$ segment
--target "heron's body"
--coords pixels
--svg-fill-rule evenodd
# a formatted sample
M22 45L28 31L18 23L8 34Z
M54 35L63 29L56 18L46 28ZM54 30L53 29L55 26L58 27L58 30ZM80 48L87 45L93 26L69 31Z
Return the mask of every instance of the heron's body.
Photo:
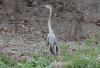
M46 5L44 6L50 10L50 12L48 22L48 27L49 33L47 37L47 41L49 46L50 46L50 50L53 55L57 55L58 53L58 44L56 36L53 31L51 25L51 20L52 10L52 6L50 5Z
M50 45L50 50L52 54L57 55L58 53L58 49L57 44L58 46L57 41L57 40L54 34L48 34L47 40L49 45Z

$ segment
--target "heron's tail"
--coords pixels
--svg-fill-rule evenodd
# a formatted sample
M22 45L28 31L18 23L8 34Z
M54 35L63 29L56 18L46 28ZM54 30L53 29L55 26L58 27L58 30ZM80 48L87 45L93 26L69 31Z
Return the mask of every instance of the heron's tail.
M54 48L50 47L50 52L54 55L58 55L58 47L56 46L52 47Z

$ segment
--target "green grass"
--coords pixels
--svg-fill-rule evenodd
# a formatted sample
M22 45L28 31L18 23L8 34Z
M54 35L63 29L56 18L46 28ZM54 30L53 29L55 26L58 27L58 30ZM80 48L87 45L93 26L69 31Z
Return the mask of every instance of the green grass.
M0 56L0 68L18 68L20 67L16 64L18 63L16 62L10 58L5 55L1 53Z
M91 46L95 45L96 41L96 37L94 36L91 37L87 39L86 40L85 45L87 46Z
M100 68L100 44L95 45L97 44L95 44L96 39L93 35L93 37L87 39L84 45L81 47L76 48L75 51L73 51L69 50L69 46L71 45L64 44L60 47L59 52L60 50L60 54L57 56L53 56L49 55L47 51L45 51L42 53L33 53L33 56L32 54L30 55L34 57L33 58L31 61L26 61L22 63L19 63L19 66L18 63L11 59L7 57L5 56L7 55L0 54L0 68L53 68L53 66L52 62L67 62L70 64L64 64L60 67L63 68Z

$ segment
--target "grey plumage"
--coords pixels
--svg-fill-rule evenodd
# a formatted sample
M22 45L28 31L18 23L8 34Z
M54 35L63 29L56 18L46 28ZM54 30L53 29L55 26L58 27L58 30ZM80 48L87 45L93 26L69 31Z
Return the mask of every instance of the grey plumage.
M53 30L51 26L51 22L52 10L52 6L50 5L45 5L44 7L48 8L50 11L48 22L48 27L49 33L47 37L47 41L49 46L50 46L50 51L53 55L57 55L58 53L58 43L55 33L54 34Z

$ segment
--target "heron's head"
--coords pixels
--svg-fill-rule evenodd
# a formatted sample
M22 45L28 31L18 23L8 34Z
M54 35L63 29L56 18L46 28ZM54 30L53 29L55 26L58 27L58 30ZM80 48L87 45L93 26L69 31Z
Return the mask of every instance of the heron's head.
M49 9L52 9L52 6L50 5L45 5L43 6Z

